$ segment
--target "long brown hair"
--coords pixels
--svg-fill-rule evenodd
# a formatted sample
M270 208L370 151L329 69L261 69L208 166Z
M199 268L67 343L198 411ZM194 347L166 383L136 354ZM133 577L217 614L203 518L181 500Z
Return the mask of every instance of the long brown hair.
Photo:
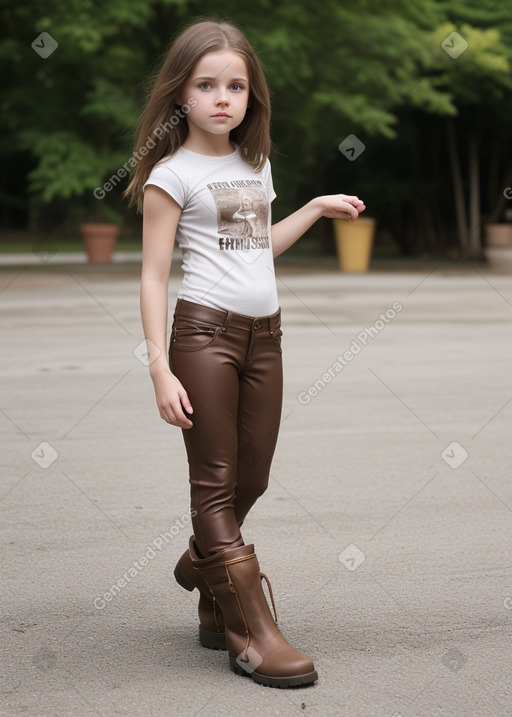
M251 45L240 30L235 25L225 22L203 21L194 24L185 29L172 44L154 84L146 107L139 120L134 152L131 159L133 169L130 182L124 194L141 212L143 197L143 187L156 163L165 157L174 154L186 139L188 132L186 118L187 106L177 104L177 99L197 61L207 53L228 49L238 54L246 61L249 77L249 102L245 116L240 125L231 131L230 139L240 146L242 158L260 172L270 152L270 97L263 68Z

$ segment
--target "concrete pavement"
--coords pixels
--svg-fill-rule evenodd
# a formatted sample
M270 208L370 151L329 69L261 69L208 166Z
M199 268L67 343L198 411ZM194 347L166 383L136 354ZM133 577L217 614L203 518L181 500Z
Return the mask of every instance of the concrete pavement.
M171 572L189 537L187 466L180 432L160 421L142 357L137 264L98 267L53 264L0 267L2 332L0 420L3 598L1 715L37 717L248 715L346 715L353 717L509 716L512 712L510 680L512 599L510 548L512 535L512 486L510 478L512 411L511 337L512 279L474 266L461 273L441 270L345 276L329 269L305 272L283 267L277 273L284 325L285 392L282 427L269 489L244 525L244 540L255 543L263 571L271 578L281 630L292 644L314 659L320 678L315 687L293 690L266 689L229 672L226 654L202 649L197 639L196 597L176 586ZM172 306L179 279L176 266L169 286Z

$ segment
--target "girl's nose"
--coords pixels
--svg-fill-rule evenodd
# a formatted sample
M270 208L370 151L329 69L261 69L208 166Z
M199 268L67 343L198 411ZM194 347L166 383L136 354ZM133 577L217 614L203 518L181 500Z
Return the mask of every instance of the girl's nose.
M228 103L229 101L225 89L219 89L218 93L216 97L216 104L219 105L223 105Z

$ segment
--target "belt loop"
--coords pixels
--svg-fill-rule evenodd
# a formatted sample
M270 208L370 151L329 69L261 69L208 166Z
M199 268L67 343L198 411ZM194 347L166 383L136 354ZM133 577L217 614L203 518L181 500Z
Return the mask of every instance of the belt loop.
M228 310L225 317L224 322L222 329L222 332L226 332L228 330L232 317L232 312Z

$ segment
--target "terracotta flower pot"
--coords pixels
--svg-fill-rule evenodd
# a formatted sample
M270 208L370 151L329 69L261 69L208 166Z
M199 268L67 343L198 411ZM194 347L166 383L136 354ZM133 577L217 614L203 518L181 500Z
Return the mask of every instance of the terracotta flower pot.
M492 223L485 226L485 240L486 246L495 248L512 247L512 223Z
M352 222L338 219L334 219L336 242L340 269L345 272L365 272L369 269L375 228L375 219L366 217L361 217Z
M116 224L90 223L86 223L79 226L89 263L107 263L111 261L112 256L120 231L120 226Z
M488 224L485 228L485 253L488 263L491 268L507 272L512 271L512 223L496 223L494 224Z

